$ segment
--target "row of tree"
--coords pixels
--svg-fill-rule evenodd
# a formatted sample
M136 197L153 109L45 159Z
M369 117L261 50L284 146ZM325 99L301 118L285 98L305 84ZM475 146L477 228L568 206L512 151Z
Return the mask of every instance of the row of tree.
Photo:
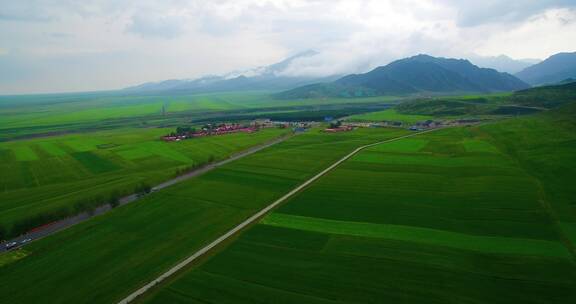
M335 129L340 127L342 124L343 123L339 120L335 122L331 122L329 125L330 130L331 129Z
M210 155L205 162L194 162L190 165L185 167L181 167L177 168L175 172L175 176L181 176L190 172L198 169L201 168L206 165L212 163L216 161L216 157L214 155Z
M18 221L10 227L4 225L0 225L0 240L5 240L20 235L43 225L85 212L92 214L99 207L108 204L113 208L117 207L120 203L120 198L129 193L131 191L125 191L123 192L116 190L107 195L97 195L80 199L74 203L64 207L62 207L41 213ZM134 187L133 192L142 195L150 193L152 188L148 183L140 183Z
M178 126L173 134L172 132L171 135L185 135L190 133L194 133L198 130L196 128L189 126ZM205 131L210 131L226 125L224 124L205 124L199 129Z

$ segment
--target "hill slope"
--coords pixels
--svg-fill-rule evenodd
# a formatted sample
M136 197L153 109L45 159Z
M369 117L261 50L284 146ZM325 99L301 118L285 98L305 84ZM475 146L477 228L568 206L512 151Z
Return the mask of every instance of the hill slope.
M560 82L568 78L576 78L576 52L570 53L559 53L551 56L542 62L529 67L514 75L527 83L534 85L549 84Z
M516 104L527 106L549 108L553 108L572 102L576 102L576 82L571 82L565 84L539 87L518 91L513 94L510 98L510 101Z
M530 114L548 109L557 108L566 104L576 103L576 81L562 85L544 86L517 91L508 96L500 96L469 98L461 97L420 98L403 102L395 106L395 110L404 115L431 115L435 116L452 115L515 115Z
M379 67L365 74L352 74L339 79L331 83L311 85L276 94L280 98L340 97L358 97L384 95L395 95L421 93L479 92L491 92L516 90L528 88L527 84L509 74L490 69L480 68L465 60L438 58L426 55L418 55L413 57L395 61L385 66Z

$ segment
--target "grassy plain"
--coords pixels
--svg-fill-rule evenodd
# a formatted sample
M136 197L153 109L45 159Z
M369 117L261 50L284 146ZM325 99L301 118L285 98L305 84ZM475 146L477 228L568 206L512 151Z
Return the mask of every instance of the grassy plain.
M0 140L7 140L32 134L52 132L67 132L71 130L91 130L105 128L154 126L179 123L184 123L205 118L207 114L214 115L220 113L228 115L235 113L288 111L296 109L301 111L303 107L317 107L364 103L368 104L393 103L398 98L390 97L375 97L359 99L335 98L325 99L279 100L273 99L269 92L235 92L188 95L133 96L116 93L55 94L47 95L13 96L0 96ZM163 106L166 110L167 115L161 115Z
M557 113L470 128L449 129L371 148L355 156L302 192L240 236L234 243L201 265L191 269L144 299L148 303L485 303L571 303L576 297L576 266L574 252L576 214L573 182L576 172L572 165L576 162L575 106Z
M403 114L399 113L394 109L387 109L387 110L368 113L355 115L348 117L347 120L356 121L394 121L406 123L410 124L415 122L428 120L434 118L433 116L425 115L421 115Z
M139 202L118 208L111 212L26 246L29 255L0 268L0 303L111 303L117 301L210 241L229 229L358 146L404 134L403 130L365 129L345 133L327 134L312 130L237 161L148 196Z
M211 159L218 160L245 149L284 134L285 130L267 129L251 134L242 133L222 136L209 137L170 143L160 141L159 137L174 130L165 128L140 128L96 132L87 134L66 135L5 142L0 142L0 194L0 231L7 235L13 235L62 216L77 212L87 207L108 202L110 196L125 195L134 192L134 188L142 183L153 185L175 176L177 171L199 164L205 163Z

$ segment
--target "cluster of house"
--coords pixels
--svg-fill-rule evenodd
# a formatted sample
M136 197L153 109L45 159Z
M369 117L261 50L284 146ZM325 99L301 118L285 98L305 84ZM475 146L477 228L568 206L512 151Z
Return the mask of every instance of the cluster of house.
M243 132L248 133L252 133L264 128L290 128L295 132L302 132L312 127L319 125L319 122L303 122L273 121L269 119L259 119L251 121L249 124L238 124L238 123L214 125L208 124L198 130L190 128L178 128L176 132L160 137L165 141L178 141L191 138L220 135ZM479 119L459 119L457 120L447 120L439 121L429 120L417 122L411 125L402 122L396 121L362 122L353 122L339 121L335 123L331 123L331 125L323 131L329 133L346 132L354 130L356 128L371 128L386 127L407 128L410 130L418 131L448 126L469 125L475 124L483 121Z
M332 125L324 130L324 132L334 133L335 132L345 132L354 130L356 128L369 128L392 127L405 127L404 123L400 122L392 121L365 122L353 122L341 121L339 125L337 126Z
M220 135L243 132L248 133L252 133L264 128L291 128L295 132L301 132L313 126L319 124L314 122L293 122L273 121L269 119L256 119L247 124L229 123L214 125L208 124L198 130L191 128L179 128L173 133L160 137L164 141L178 141L186 139L209 136Z
M259 128L255 126L248 126L237 124L222 124L217 126L211 127L205 127L199 130L191 130L183 132L176 133L172 133L168 135L160 137L163 141L178 141L186 139L201 137L210 136L229 134L242 132L247 133L251 133L255 132L259 130Z
M250 126L252 127L259 128L270 128L278 126L274 122L269 119L255 119L250 122Z
M408 128L409 130L418 131L442 127L451 126L456 126L471 125L476 124L483 121L480 119L457 119L455 120L429 120L417 122L413 124L408 124L403 122L397 121L390 121L368 122L344 122L337 128L333 128L325 129L326 132L339 132L352 130L354 128L372 128L385 127Z
M437 121L429 120L418 122L411 126L409 129L415 131L430 129L442 127L453 126L469 126L480 123L484 120L480 119L457 119L455 120L449 120Z
M251 122L250 126L255 126L261 128L270 128L272 127L286 129L290 128L295 132L303 132L308 129L312 127L316 126L320 124L319 122L307 121L273 121L269 119L258 119Z
M333 127L324 129L324 132L331 133L341 132L345 132L352 131L354 128L354 126L348 125L341 125L337 127Z
M431 129L444 126L445 125L443 121L439 121L427 120L425 121L416 122L416 123L409 127L409 130L418 131L418 130L422 130Z

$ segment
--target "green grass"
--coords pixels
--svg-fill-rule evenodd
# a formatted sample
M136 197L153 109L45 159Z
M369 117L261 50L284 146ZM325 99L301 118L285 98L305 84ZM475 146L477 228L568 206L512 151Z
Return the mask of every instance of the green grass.
M286 132L278 129L267 129L251 134L236 134L195 139L171 143L161 142L158 137L173 130L165 129L121 129L75 135L66 135L0 143L0 169L3 173L0 181L0 230L9 235L21 233L32 227L81 210L88 200L93 205L106 203L110 195L129 194L141 183L156 184L175 176L177 171L197 164L206 163L210 158L221 159L252 146L272 139Z
M529 174L537 179L542 192L545 205L555 220L560 223L560 228L568 228L562 230L567 238L576 244L576 230L569 228L576 224L576 189L573 185L576 167L571 164L576 163L576 155L574 151L576 147L576 136L574 132L576 125L576 104L572 103L561 108L539 116L538 119L530 118L517 119L503 122L495 125L482 126L481 131L492 137L491 143L514 158L525 170Z
M570 258L571 254L561 243L541 240L486 236L478 236L442 230L401 225L379 224L333 220L275 213L264 218L263 224L286 228L317 232L325 234L343 235L420 243L424 245L433 245L451 248L498 254L514 254L519 255Z
M399 104L394 107L395 110L404 115L422 115L449 119L467 117L498 118L522 115L533 114L542 110L541 108L529 106L516 102L515 98L515 94L505 93L499 93L497 94L477 95L449 96L413 99Z
M2 267L9 264L21 259L25 257L29 254L29 252L25 250L12 250L14 251L7 252L0 255L0 267Z
M493 153L497 153L498 151L496 147L490 143L486 141L474 139L470 139L472 140L466 140L463 142L464 148L465 148L467 152L482 152Z
M98 155L91 152L78 152L76 153L72 153L71 156L82 164L83 168L84 167L92 173L95 174L105 173L111 171L117 170L121 168L119 165L117 165L111 161L104 158L98 156Z
M67 154L60 146L55 143L49 142L39 142L38 144L43 151L47 153L51 156L63 156Z
M287 111L302 111L301 107L314 107L315 112L321 106L370 104L385 103L396 103L396 97L376 97L357 99L340 98L295 100L276 100L271 97L270 92L235 92L185 95L133 96L110 92L16 96L0 96L0 140L8 140L41 133L125 127L158 126L169 124L188 124L192 116L197 121L213 115L224 115L254 113L269 113ZM161 116L162 106L167 106L167 115Z
M477 127L444 130L371 148L352 158L293 198L244 233L230 245L200 265L192 268L149 294L143 301L149 303L279 303L571 303L576 297L576 265L574 261L575 211L573 182L576 173L569 164L575 164L574 110L567 115L549 114Z
M401 141L397 141L389 143L385 145L379 145L369 148L368 151L373 151L396 152L416 152L420 150L428 144L428 140L417 138L409 138Z
M566 83L568 84L541 86L515 92L510 98L511 102L517 104L531 107L544 108L552 108L561 106L576 101L576 83Z
M435 118L433 116L425 115L419 115L403 114L399 113L394 109L387 109L387 110L355 115L349 117L348 120L355 121L369 121L373 122L384 121L395 121L410 124L420 121L424 121Z
M478 127L446 130L370 148L349 160L239 236L227 249L183 273L143 300L158 303L382 303L570 303L576 296L576 268L573 255L576 241L576 193L573 186L576 159L575 106L554 113ZM272 100L268 91L180 96L124 96L100 93L0 97L0 141L45 132L91 131L86 133L2 142L0 147L0 232L18 231L26 221L44 219L62 212L73 212L86 200L98 200L116 191L127 192L143 181L156 183L189 166L225 156L279 135L279 130L162 144L155 139L173 128L142 128L152 126L174 126L219 114L224 118L247 113L304 115L293 107L395 102L395 98ZM323 134L315 130L152 195L27 246L24 250L0 255L0 303L112 303L131 292L358 146L407 133L403 130L363 129L340 134ZM424 113L448 115L490 113L506 104L507 95L445 98L439 110L422 103ZM370 114L374 119L410 121L430 116L408 115L389 110ZM506 108L503 112L513 114L524 108ZM167 105L168 115L160 116L161 105Z
M13 152L17 161L29 161L38 160L38 157L30 147L24 146L13 147Z
M327 134L312 130L237 161L233 162L202 175L153 194L136 203L124 206L106 214L29 245L25 249L31 252L29 256L0 268L0 302L13 303L30 303L34 302L53 303L111 303L117 301L240 222L358 146L404 134L404 130L365 129L339 134ZM29 286L34 286L34 292L29 292Z

